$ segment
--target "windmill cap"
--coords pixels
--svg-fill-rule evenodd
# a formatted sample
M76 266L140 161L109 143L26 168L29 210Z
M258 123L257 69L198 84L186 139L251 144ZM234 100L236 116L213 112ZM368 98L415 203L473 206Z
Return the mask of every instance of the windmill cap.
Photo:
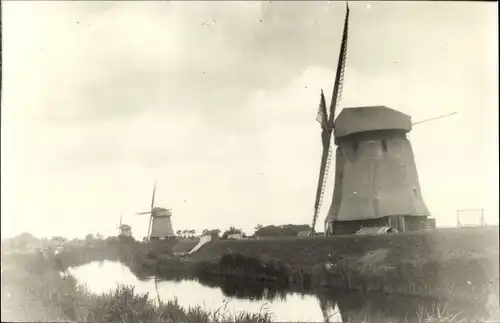
M153 214L157 217L167 217L172 216L171 210L163 208L164 207L155 207L153 211L156 214Z
M360 107L344 108L339 114L335 121L335 138L343 137L357 133L372 131L389 130L398 130L406 132L411 131L412 127L410 116L396 110L383 106L368 106L366 107Z

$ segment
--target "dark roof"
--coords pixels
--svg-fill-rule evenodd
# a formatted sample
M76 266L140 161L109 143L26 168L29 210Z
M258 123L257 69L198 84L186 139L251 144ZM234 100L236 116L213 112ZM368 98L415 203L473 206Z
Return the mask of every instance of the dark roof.
M153 211L155 217L168 217L172 216L171 210L161 207L155 207Z
M340 112L335 121L335 137L338 138L362 132L382 130L401 130L408 132L412 130L411 118L410 116L396 110L383 106L370 106L366 107L361 107L345 108Z

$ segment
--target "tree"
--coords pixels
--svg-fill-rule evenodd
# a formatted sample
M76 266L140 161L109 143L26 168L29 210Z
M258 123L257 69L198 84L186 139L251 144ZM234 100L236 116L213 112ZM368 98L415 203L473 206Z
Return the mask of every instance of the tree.
M12 241L13 248L18 249L23 249L31 247L36 245L40 242L39 241L36 237L29 233L25 232L13 238Z
M65 243L67 240L67 239L61 236L55 236L51 238L51 242L52 241L59 244Z
M178 236L181 236L182 234L182 230L177 230L177 232L176 232Z
M219 229L204 229L202 233L202 235L210 235L214 236L219 237L220 235L221 230Z
M263 225L261 224L257 224L254 229L256 230L254 231L258 231L263 228Z
M119 241L120 241L118 237L114 236L111 236L107 238L104 240L108 243L115 243Z
M94 237L93 234L90 233L86 235L85 239L85 243L92 243L94 241Z
M242 230L232 226L222 234L222 239L227 239L228 235L231 234L238 234L242 233Z

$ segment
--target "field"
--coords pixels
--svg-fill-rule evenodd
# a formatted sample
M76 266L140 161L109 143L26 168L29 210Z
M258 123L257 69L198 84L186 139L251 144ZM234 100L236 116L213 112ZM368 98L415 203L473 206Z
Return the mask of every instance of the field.
M205 260L220 256L227 253L239 253L255 257L266 256L286 260L287 264L294 266L301 266L305 264L315 264L330 261L334 262L347 258L361 258L367 253L377 250L386 249L391 250L384 259L384 265L397 264L402 261L421 260L443 260L452 257L484 257L499 256L499 246L498 227L483 228L445 229L376 236L363 236L351 235L328 237L319 236L311 237L291 237L276 239L242 240L217 240L201 248L192 258L198 260Z

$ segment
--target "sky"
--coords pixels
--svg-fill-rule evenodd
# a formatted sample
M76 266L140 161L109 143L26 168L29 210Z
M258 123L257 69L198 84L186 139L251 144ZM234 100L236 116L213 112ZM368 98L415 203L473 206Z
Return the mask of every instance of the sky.
M172 209L174 230L239 227L250 234L257 224L311 224L321 153L320 125L315 121L321 88L330 102L346 5L341 2L159 2L9 1L2 4L3 71L1 137L1 234L5 237L27 231L37 236L84 237L87 233L116 234L121 211L137 239L147 234L148 216L134 214L149 209L153 184L157 180L156 205ZM343 95L339 108L381 104L408 114L416 121L456 111L454 116L415 126L409 137L412 143L424 200L439 226L455 226L457 209L484 208L486 223L498 223L498 63L497 4L492 2L351 2L348 50ZM333 192L333 175L331 171L317 229L321 229ZM471 213L471 221L477 221L479 213Z

